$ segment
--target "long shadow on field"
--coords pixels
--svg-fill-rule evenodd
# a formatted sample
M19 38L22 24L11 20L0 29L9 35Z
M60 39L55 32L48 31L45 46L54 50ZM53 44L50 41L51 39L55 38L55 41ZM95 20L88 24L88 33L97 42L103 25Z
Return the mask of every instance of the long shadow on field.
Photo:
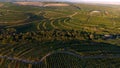
M91 41L77 40L72 40L68 41L59 41L47 42L44 44L48 45L46 44L53 45L50 47L53 47L55 49L63 49L67 50L68 49L72 49L79 52L90 51L98 51L111 52L120 52L120 47L116 45L108 44L110 43L97 42Z
M59 57L62 57L60 56L64 57L59 59L61 60L65 60L64 56L65 57L67 58L65 59L70 58L67 60L74 59L76 60L72 60L68 62L73 62L75 61L79 65L78 61L82 59L80 58L76 58L76 56L69 56L69 54L73 54L75 52L79 53L80 52L90 52L99 51L106 54L108 53L108 54L112 52L117 53L115 52L120 52L120 47L118 46L106 43L98 42L89 41L79 40L70 40L68 41L54 41L42 42L38 42L34 41L36 42L27 43L23 45L20 46L22 46L31 47L36 49L37 50L35 51L40 50L41 53L36 55L36 58L39 57L39 60L35 60L33 61L25 59L17 59L13 57L5 56L0 56L1 59L8 59L8 60L27 64L35 64L35 68L42 68L44 67L44 64L45 63L47 62L48 64L48 61L50 65L52 62L51 61L53 61L57 64L60 64L56 62L59 60L56 60L60 58ZM40 60L42 59L40 58L42 58L48 54L52 53L50 52L54 52L56 54L49 55L52 56L54 57L50 57L50 58L50 62L49 59L46 61L43 59L42 63L43 62L44 62L43 64L43 65L42 65ZM65 53L61 55L58 55L60 54L55 52L59 50L60 51L61 49L62 53L64 52L62 51L67 52ZM97 55L99 56L92 56L92 57L90 56L90 58L94 59L94 57L97 59L99 59L95 57L103 57L105 56L101 56ZM60 61L60 63L65 64L65 62L64 61ZM36 53L35 52L31 52L28 56L29 57L32 53ZM118 56L116 57L115 55L114 58L118 58L120 55ZM71 50L74 50L74 52L69 51ZM89 57L89 56L86 56L86 58ZM48 55L48 57L45 58L49 58L49 57ZM58 57L59 58L55 58L57 57ZM82 61L84 62L83 59ZM52 64L52 66L53 65L55 64ZM27 57L27 53L26 56ZM55 56L53 55L57 55ZM42 66L43 66L43 67L40 67ZM68 66L67 68L69 68ZM79 68L78 66L77 68ZM66 54L67 53L67 56ZM46 64L45 65L46 67ZM37 66L39 67L36 67Z
M33 67L37 68L36 67L38 66L39 68L45 67L46 68L74 68L75 65L77 67L75 68L83 67L81 68L86 68L86 65L91 66L87 63L91 62L89 63L93 63L94 66L94 67L98 67L94 65L95 64L100 64L101 67L102 65L102 63L106 63L109 59L109 62L111 65L114 60L115 64L117 63L116 58L119 59L118 57L120 56L120 55L117 55L111 56L112 58L111 60L109 54L108 56L105 54L109 53L108 54L112 52L117 53L115 52L120 52L120 47L118 46L106 43L99 42L87 41L73 40L69 40L71 41L59 41L47 42L44 44L49 45L53 48L54 51L55 49L54 53L52 52L47 53L42 59L42 63L39 63L39 62L33 65ZM87 56L83 56L78 53L80 52L95 52L93 51L98 51L98 52L100 51L104 54L102 55L98 54L93 56L89 55ZM77 52L77 53L75 53L69 50L71 49ZM61 49L61 52L58 52L60 51ZM56 49L59 49L59 51L58 50ZM107 66L106 64L105 66ZM40 65L41 67L39 67ZM93 66L91 67L93 68ZM74 63L76 64L73 64Z
M41 20L46 19L46 17L45 19L43 15L37 16L39 15L35 15L31 13L27 13L28 17L28 18L25 22L24 20L24 24L15 26L12 27L15 28L16 28L17 32L21 32L34 31L36 30L36 25L35 21L39 21L38 22Z

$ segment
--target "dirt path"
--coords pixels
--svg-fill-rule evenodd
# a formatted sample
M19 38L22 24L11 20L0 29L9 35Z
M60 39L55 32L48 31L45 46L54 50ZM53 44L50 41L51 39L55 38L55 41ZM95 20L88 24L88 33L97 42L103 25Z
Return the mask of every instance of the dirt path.
M69 16L71 18L79 13L77 12L75 12L75 13Z

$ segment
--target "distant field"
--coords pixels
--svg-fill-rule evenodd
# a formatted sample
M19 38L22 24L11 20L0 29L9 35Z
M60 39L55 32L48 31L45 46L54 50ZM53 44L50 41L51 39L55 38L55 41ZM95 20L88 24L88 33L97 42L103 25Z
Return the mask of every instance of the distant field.
M0 3L0 7L4 6L4 4Z
M69 6L69 4L56 3L51 3L47 4L40 2L13 2L16 4L21 5L25 5L23 6L27 5L34 6L40 6L38 7L42 6L46 7L46 6L50 7L48 6L53 6L57 7L62 6Z

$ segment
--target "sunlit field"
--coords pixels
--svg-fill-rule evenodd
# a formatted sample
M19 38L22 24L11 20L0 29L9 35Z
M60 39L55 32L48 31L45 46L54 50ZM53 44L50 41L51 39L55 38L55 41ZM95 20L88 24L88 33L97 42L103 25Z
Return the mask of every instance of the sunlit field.
M119 68L120 66L120 54L119 56L120 50L120 18L120 9L119 5L105 5L97 4L99 5L91 4L76 3L46 2L16 2L12 3L8 2L1 2L0 5L0 68L97 68L95 67L102 68Z

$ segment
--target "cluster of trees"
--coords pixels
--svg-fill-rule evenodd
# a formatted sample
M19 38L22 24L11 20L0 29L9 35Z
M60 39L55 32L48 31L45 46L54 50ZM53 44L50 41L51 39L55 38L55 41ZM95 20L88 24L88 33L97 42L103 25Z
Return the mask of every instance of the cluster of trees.
M0 34L0 42L4 44L9 43L14 43L22 41L22 42L25 41L23 42L30 41L28 42L37 41L41 41L39 42L48 41L61 40L65 40L63 41L68 40L75 40L73 39L82 40L92 40L96 39L94 40L101 39L102 38L103 40L104 35L102 35L94 33L83 31L69 30L63 30L55 29L50 31L46 30L42 31L33 31L24 33L20 32L19 34L16 30L17 29L11 28L8 29L0 30L1 31Z

